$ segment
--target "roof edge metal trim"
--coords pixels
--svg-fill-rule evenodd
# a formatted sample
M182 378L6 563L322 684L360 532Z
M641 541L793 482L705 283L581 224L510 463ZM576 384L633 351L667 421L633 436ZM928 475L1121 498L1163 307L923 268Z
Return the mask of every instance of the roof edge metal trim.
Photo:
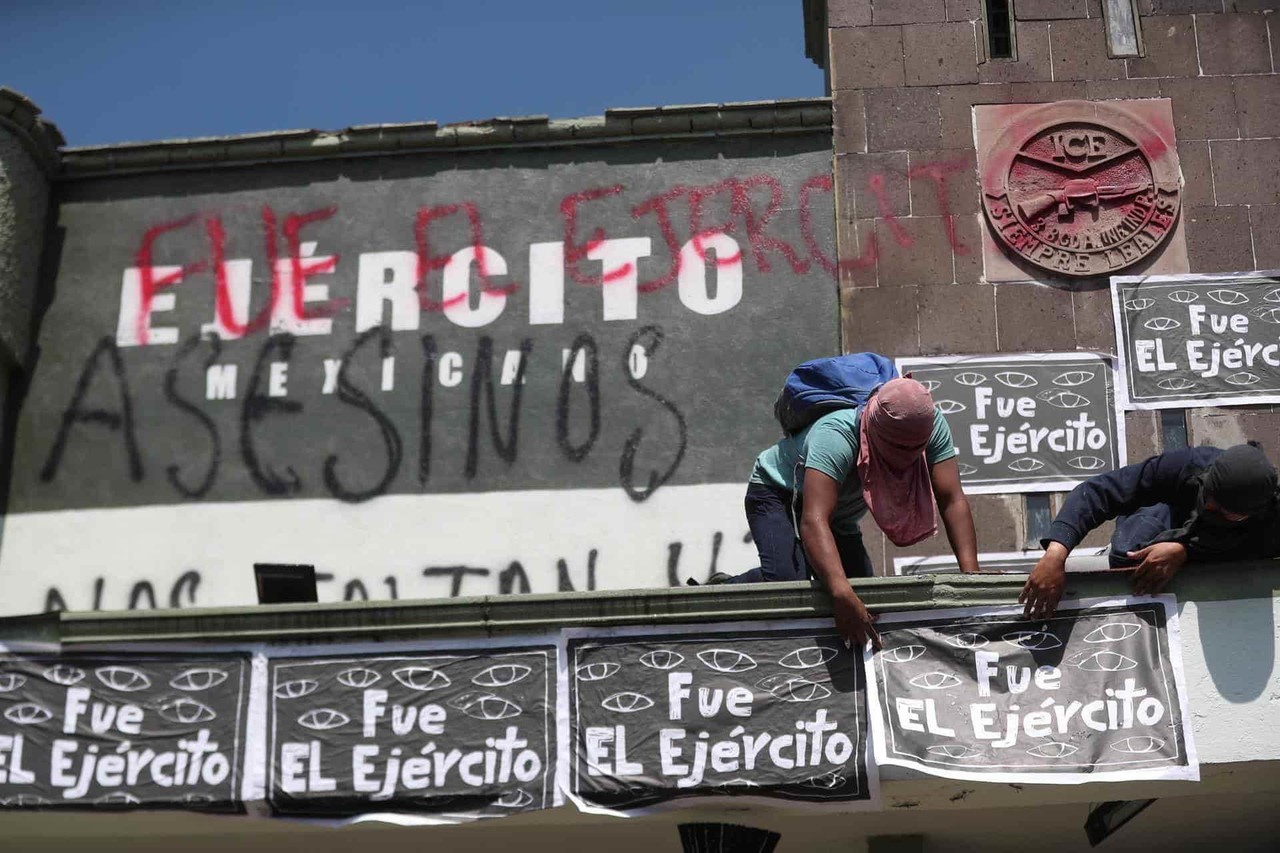
M61 152L61 180L150 172L234 167L271 163L381 155L593 144L730 135L831 131L832 123L831 99L823 97L788 100L610 109L602 116L552 120L544 116L506 117L444 125L431 122L355 126L339 131L296 130L228 136L64 148Z

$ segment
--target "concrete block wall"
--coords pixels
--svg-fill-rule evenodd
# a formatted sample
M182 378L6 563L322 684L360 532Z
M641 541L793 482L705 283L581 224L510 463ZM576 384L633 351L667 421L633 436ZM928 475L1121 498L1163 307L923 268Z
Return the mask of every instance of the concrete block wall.
M1276 55L1280 48L1280 2L1261 0L1137 0L1145 55L1136 59L1109 59L1100 0L1014 0L1016 60L986 58L982 0L827 0L827 73L834 105L836 198L843 344L846 351L874 350L897 356L1116 349L1107 281L990 284L984 280L972 110L975 105L1168 97L1172 104L1184 183L1183 208L1191 273L1280 268L1280 82ZM1231 443L1256 436L1280 462L1280 412L1266 406L1188 411L1188 436L1192 443ZM1017 550L1026 542L1025 500L1017 495L972 497L983 551ZM1133 413L1126 417L1130 461L1162 451L1159 414ZM946 553L943 536L904 552L884 543L872 526L867 532L888 573L896 555ZM1106 544L1106 530L1091 536L1090 544Z

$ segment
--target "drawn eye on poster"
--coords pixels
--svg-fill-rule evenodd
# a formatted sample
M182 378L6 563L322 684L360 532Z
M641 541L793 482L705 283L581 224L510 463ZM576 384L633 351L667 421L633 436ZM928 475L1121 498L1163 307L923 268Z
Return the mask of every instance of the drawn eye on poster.
M1123 466L1126 458L1124 422L1116 405L1114 367L1110 357L1089 353L1042 353L987 357L900 358L897 363L900 373L910 373L928 389L952 431L962 483L967 494L1067 491L1089 477Z
M567 791L583 810L607 813L633 813L687 798L720 797L772 798L811 804L864 805L876 799L876 784L866 764L867 727L865 681L860 653L847 649L829 624L806 623L771 630L749 625L717 630L704 627L675 631L568 632L565 679L569 706L566 740L571 750Z
M884 649L868 655L868 679L877 763L905 766L943 777L998 782L1034 782L1056 784L1134 779L1198 779L1199 771L1188 716L1173 596L1067 603L1050 620L1024 620L1020 608L975 608L930 614L887 614L878 625Z
M223 655L171 657L144 655L46 656L0 655L0 809L67 808L96 810L175 809L242 813L240 786L244 760L249 681L248 656Z
M1209 275L1112 277L1112 298L1122 379L1122 406L1131 409L1144 409L1280 402L1280 270Z
M461 648L421 654L359 654L311 659L273 658L269 664L269 802L274 814L326 818L351 817L371 813L415 814L423 822L459 822L552 807L556 802L555 690L556 648L549 645L520 648Z

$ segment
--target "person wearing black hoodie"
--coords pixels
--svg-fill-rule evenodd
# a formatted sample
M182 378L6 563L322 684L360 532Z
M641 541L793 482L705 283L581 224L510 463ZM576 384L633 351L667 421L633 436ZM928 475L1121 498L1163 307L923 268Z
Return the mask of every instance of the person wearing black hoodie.
M1110 564L1116 568L1134 567L1133 587L1135 594L1159 593L1186 563L1280 557L1280 507L1277 490L1277 472L1255 441L1224 450L1207 446L1168 452L1087 480L1071 492L1041 545L1047 550L1032 571L1019 598L1027 618L1048 618L1055 610L1064 588L1066 557L1089 532L1109 519L1118 518L1110 550Z

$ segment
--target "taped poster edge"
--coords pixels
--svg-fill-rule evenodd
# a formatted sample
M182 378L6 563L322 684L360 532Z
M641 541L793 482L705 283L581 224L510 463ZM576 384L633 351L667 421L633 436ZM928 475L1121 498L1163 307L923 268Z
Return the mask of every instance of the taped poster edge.
M1157 400L1133 401L1128 381L1126 332L1120 300L1121 286L1147 284L1168 285L1182 283L1213 283L1239 278L1280 279L1280 270L1262 270L1204 274L1187 274L1132 276L1111 276L1110 285L1116 352L1116 368L1119 373L1116 383L1116 404L1123 411L1156 411L1165 409L1207 408L1221 406L1280 403L1280 393L1262 395L1219 397L1182 397Z
M1122 352L1110 353L1093 350L1081 350L1070 352L1052 352L1034 353L1018 352L1001 355L946 355L934 357L902 357L895 360L895 365L903 376L906 370L914 366L1024 362L1047 362L1098 359L1111 371L1111 404L1108 408L1114 421L1116 469L1128 465L1125 408L1122 404L1122 383L1124 376L1120 372ZM1007 494L1011 492L1030 493L1069 491L1090 478L1083 475L1080 479L1060 479L1042 482L1010 480L988 484L962 484L965 494ZM1127 389L1123 398L1127 402ZM1113 305L1116 292L1113 288Z
M895 557L893 561L893 576L913 576L936 573L955 574L960 572L958 562L953 555ZM1043 549L1017 551L979 553L977 557L981 573L1008 574L1028 574L1030 570L1019 568L983 568L983 561L1019 560L1034 563L1044 555ZM1077 547L1070 554L1076 557L1105 557L1109 551L1109 546ZM1112 571L1108 568L1080 567L1078 562L1074 568L1068 560L1067 571L1071 573ZM919 566L919 571L908 572L904 570Z
M975 782L1063 785L1077 785L1092 782L1142 781L1200 781L1198 754L1195 747L1185 681L1176 599L1171 593L1152 596L1136 596L1074 599L1061 601L1056 610L1088 610L1093 608L1153 604L1163 607L1170 664L1176 689L1186 757L1186 766L1135 770L1059 773L1003 772L978 773L934 768L912 760L889 757L885 737L886 730L879 699L881 687L872 664L872 651L869 645L864 649L864 670L867 674L867 702L877 765L905 767L926 775ZM883 614L878 621L878 626L945 619L1021 615L1024 608L1017 606L986 606L969 608L952 608L921 612Z
M558 693L561 750L557 769L563 774L558 785L567 800L583 813L621 818L638 817L688 809L733 809L737 806L747 805L781 811L847 812L876 811L881 809L880 782L873 743L870 683L866 676L866 659L864 654L864 689L867 717L859 722L865 733L864 765L867 799L850 801L810 802L771 797L744 795L693 794L625 811L592 803L572 789L572 764L576 751L569 709L569 659L567 647L570 640L593 639L613 639L672 634L712 634L788 630L835 630L831 618L802 619L633 626L610 628L568 628L560 630Z

